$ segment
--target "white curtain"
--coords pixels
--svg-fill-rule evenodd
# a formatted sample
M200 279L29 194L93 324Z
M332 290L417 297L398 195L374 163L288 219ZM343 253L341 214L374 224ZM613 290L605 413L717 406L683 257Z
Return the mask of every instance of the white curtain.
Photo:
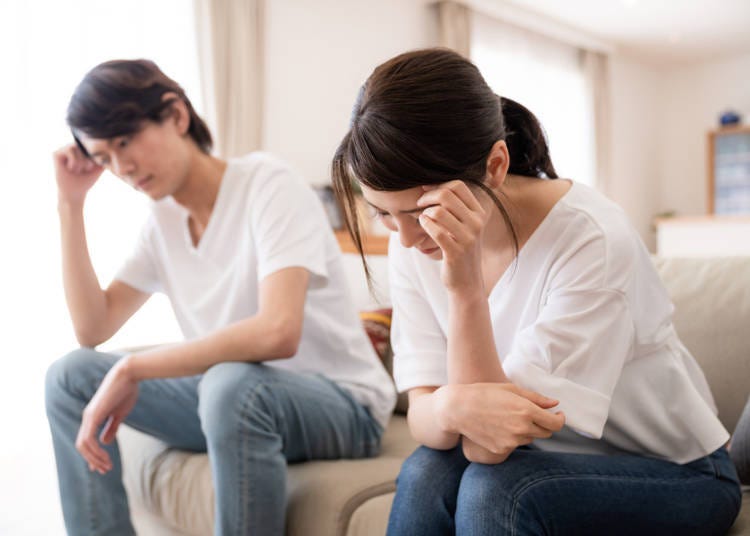
M516 100L530 109L539 119L547 134L553 163L560 176L598 187L606 183L608 172L608 160L606 64L606 55L585 51L577 47L474 11L471 18L471 58L479 68L490 86L500 95Z
M468 7L459 3L452 1L442 1L437 4L439 31L439 42L440 46L450 48L468 58L471 52L471 12Z
M581 50L582 68L593 116L593 149L595 157L595 174L597 187L606 194L609 190L611 170L611 129L610 96L608 61L608 56L604 53L586 50Z
M194 4L199 61L206 116L214 137L216 154L223 158L242 155L261 147L262 125L264 69L263 63L264 49L264 0L194 0Z

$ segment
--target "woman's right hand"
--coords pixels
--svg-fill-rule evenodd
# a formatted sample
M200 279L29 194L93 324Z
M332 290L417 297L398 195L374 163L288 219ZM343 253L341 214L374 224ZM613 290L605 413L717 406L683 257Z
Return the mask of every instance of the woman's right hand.
M64 202L77 203L82 203L88 191L98 179L105 169L85 156L76 144L72 143L54 152L53 156L59 199Z
M478 383L454 385L448 386L454 390L442 410L445 428L462 435L464 454L470 461L489 464L501 463L519 446L528 444L537 439L548 438L555 432L561 430L565 423L565 417L562 412L552 413L547 410L556 406L558 401L519 387L511 383Z

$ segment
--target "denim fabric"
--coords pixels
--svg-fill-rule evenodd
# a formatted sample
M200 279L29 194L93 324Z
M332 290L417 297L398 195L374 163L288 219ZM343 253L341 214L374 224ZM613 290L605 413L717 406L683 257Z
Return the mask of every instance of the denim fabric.
M599 455L558 453L526 447L519 448L503 463L496 465L473 464L465 458L460 447L444 452L420 446L405 462L397 481L397 491L389 522L388 535L431 536L454 534L465 536L512 535L660 535L724 535L732 524L740 509L741 495L735 469L725 449L721 448L710 455L685 465L634 455Z
M358 458L373 456L379 452L382 429L366 409L332 381L318 375L300 374L260 364L221 363L199 376L144 381L140 383L138 402L125 423L160 439L172 447L199 452L208 452L215 491L215 534L222 536L244 534L279 536L284 533L286 502L286 463L313 459ZM53 441L66 529L70 535L101 535L114 536L134 534L121 475L120 453L116 443L105 447L112 459L113 469L105 475L91 472L74 445L83 410L106 374L120 356L80 348L55 362L48 370L46 381L46 405Z

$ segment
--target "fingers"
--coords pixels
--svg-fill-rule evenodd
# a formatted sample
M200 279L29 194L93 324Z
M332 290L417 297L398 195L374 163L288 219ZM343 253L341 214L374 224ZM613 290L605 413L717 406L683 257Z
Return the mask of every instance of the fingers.
M466 226L476 235L481 231L484 221L484 210L465 184L458 181L453 181L459 183L452 189L446 186L426 191L417 201L417 206L432 208L438 207L452 215L457 221ZM439 221L439 217L431 216ZM456 192L463 193L463 197Z
M424 214L424 213L419 215L419 223L424 230L443 252L445 254L452 254L456 248L456 239L448 231L444 226Z
M532 422L545 429L554 432L559 431L565 425L565 415L561 412L552 413L547 410L558 405L559 401L545 396L533 391L527 390L513 384L507 384L507 388L533 404L528 407L530 413Z
M435 229L445 233L454 241L465 244L473 242L474 234L460 221L449 211L439 205L434 205L424 210L420 216L420 222L427 220L436 224Z
M474 212L483 212L483 208L469 187L465 182L459 180L455 180L436 186L424 186L425 194L417 201L418 206L428 206L434 204L446 204L454 207L463 206ZM455 201L461 201L457 204Z
M120 425L123 421L123 417L119 416L111 416L107 421L104 426L100 434L99 439L103 444L110 444L115 439L117 431Z
M537 408L533 416L533 422L537 425L553 432L556 432L561 430L565 424L565 416L563 412L552 413L548 411Z
M559 404L557 400L543 395L534 391L528 390L511 383L503 385L507 385L507 388L540 407L547 409L549 409Z
M98 443L94 430L95 426L90 417L84 416L75 444L76 448L88 463L91 470L95 470L103 474L111 469L112 465L109 455Z
M83 154L79 147L75 144L69 144L53 153L53 159L58 167L64 169L68 172L75 175L88 174L100 168L95 162Z

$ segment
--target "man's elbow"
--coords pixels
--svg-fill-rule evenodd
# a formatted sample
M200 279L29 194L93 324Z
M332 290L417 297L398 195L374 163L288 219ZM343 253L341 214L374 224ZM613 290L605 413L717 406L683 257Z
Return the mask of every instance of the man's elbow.
M94 348L98 345L104 342L107 338L102 335L99 331L89 328L80 328L76 327L74 330L76 339L81 347Z
M302 326L301 322L287 321L277 323L273 330L274 334L272 338L274 342L273 347L273 358L278 359L285 359L293 357L297 354L302 336Z

